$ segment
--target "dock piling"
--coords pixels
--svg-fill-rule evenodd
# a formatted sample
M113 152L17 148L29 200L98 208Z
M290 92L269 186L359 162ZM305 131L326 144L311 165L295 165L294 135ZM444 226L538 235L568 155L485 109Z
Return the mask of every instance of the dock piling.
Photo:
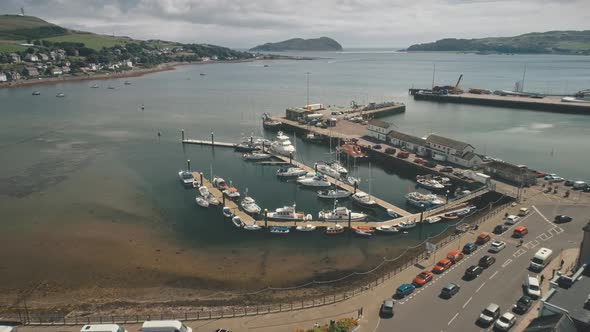
M215 146L214 141L214 134L215 133L211 132L211 145L214 147Z
M348 212L348 227L350 230L351 226L351 216L352 212L350 209Z
M201 171L199 174L200 180L200 184L203 185L204 185L203 178L203 174Z
M226 197L225 199L225 193L224 195L222 191L222 206L225 207L225 201Z
M184 141L185 139L185 133L184 129L181 129L181 141Z
M190 159L188 159L187 162L187 169L190 173L191 169L190 164Z
M292 156L293 158L292 152L290 152L289 157L289 164L292 164Z
M268 227L267 222L268 218L267 220L268 209L265 209L264 212L264 218L265 228L267 228Z

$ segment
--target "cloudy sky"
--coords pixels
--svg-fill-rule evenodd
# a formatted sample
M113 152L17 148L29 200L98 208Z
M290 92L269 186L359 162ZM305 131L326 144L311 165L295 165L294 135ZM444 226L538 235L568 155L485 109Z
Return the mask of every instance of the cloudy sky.
M264 42L278 41L294 37L306 38L328 36L337 39L345 48L366 47L405 47L414 43L431 41L447 37L473 38L491 36L509 36L534 31L590 29L590 0L343 0L0 0L0 14L16 13L24 6L27 15L33 15L68 28L107 34L124 35L141 39L161 39L185 42L210 43L239 48L248 48Z

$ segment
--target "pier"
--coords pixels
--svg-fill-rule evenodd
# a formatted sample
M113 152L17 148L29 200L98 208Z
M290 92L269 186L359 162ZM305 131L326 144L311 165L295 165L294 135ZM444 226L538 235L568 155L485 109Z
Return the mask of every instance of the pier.
M203 145L212 146L227 147L234 148L236 144L232 143L223 142L219 142L212 140L203 140L187 139L183 139L182 142L184 144L188 144Z

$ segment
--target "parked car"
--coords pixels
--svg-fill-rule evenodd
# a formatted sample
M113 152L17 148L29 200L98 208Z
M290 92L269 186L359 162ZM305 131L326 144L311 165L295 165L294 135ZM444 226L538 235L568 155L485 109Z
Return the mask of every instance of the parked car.
M526 295L523 295L518 299L516 303L513 307L513 311L519 314L523 314L527 312L531 307L533 303L533 299Z
M479 246L480 245L484 244L491 240L489 233L482 233L477 237L476 242Z
M501 331L507 331L514 325L516 321L516 316L509 312L506 312L497 320L495 324L495 328Z
M553 173L549 173L551 174L546 174L544 177L545 180L551 180L555 177L557 177L557 174Z
M429 282L433 279L433 273L429 271L424 271L419 274L413 279L413 284L417 286L422 286Z
M491 303L485 308L479 316L478 321L480 323L483 325L488 326L492 324L500 315L500 308L497 304Z
M394 315L393 307L394 305L394 301L391 299L387 299L383 301L383 302L380 309L380 313L382 317L390 317Z
M465 254L470 254L474 252L478 247L478 245L474 243L470 242L464 245L462 252Z
M483 268L477 265L472 265L466 269L464 276L465 278L470 280L475 278L479 276L483 271Z
M453 263L450 259L446 258L444 258L435 264L432 270L433 273L442 273L452 266L454 264Z
M434 162L432 161L428 161L424 163L424 166L431 168L434 168L438 165Z
M411 294L416 289L415 285L411 284L403 284L399 286L396 291L396 296L400 298L402 298L406 296Z
M450 166L446 166L440 169L442 170L439 171L444 172L451 173L453 172L453 168Z
M572 220L572 218L566 215L557 215L554 219L554 223L564 223L571 222Z
M528 234L528 229L524 226L519 226L514 229L513 234L512 236L516 238L521 238Z
M496 225L493 231L494 234L503 234L509 228L508 226L504 224Z
M525 280L524 286L526 294L533 299L537 299L541 297L541 290L539 280L535 277L528 276Z
M422 165L426 162L424 159L420 158L415 158L414 161L414 163Z
M572 180L566 180L564 183L565 186L569 186L569 187L573 186L574 181Z
M521 208L519 210L518 216L525 216L529 214L529 209L525 207Z
M460 286L456 284L452 283L449 283L442 288L441 293L441 297L446 298L450 298L459 292L460 288Z
M464 254L460 251L458 250L453 250L449 252L448 251L447 258L452 261L453 264L458 262L459 261L464 258Z
M496 240L492 242L490 247L489 252L493 253L497 253L504 249L506 246L506 242L498 240Z
M394 148L386 148L385 151L385 153L390 154L394 154L396 153L396 149Z
M478 265L483 268L487 268L494 264L496 262L496 258L492 256L486 255L479 260L479 261Z
M399 151L396 156L399 158L406 159L409 157L409 152L405 151Z
M509 225L513 225L517 223L520 219L521 218L515 215L510 215L505 218L505 223Z
M382 146L378 144L377 145L373 145L373 147L372 148L376 150L378 150L382 149Z

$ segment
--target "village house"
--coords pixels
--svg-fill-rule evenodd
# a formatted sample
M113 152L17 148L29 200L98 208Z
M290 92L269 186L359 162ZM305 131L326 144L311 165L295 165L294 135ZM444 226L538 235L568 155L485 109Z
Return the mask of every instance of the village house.
M415 153L420 156L425 156L427 152L426 147L426 141L422 138L403 133L395 130L391 130L387 135L387 141L392 145Z
M19 63L21 62L21 58L18 54L14 53L10 53L9 56L11 58L11 62L14 63Z
M1 72L0 73L0 82L4 82L8 81L7 75L5 73Z
M124 60L123 63L123 65L129 67L129 68L133 68L133 62L130 60Z
M372 119L374 120L369 121L367 128L368 132L368 136L375 138L381 141L387 141L387 135L394 129L394 125L385 121L378 120Z
M34 77L39 76L39 73L37 69L33 67L25 67L24 72L27 77Z
M21 74L16 71L11 71L7 73L7 78L12 81L20 80L21 78Z
M38 56L38 58L42 61L49 61L49 56L47 54L43 53L39 53Z
M25 59L26 61L35 62L39 61L37 56L33 54L27 54L25 57Z
M56 76L58 75L62 75L63 73L62 69L58 67L55 67L51 69L51 74Z
M63 73L66 74L66 73L70 73L71 70L69 66L62 66L61 68Z
M97 71L99 69L97 64L93 63L89 63L88 66L89 70L92 71Z

